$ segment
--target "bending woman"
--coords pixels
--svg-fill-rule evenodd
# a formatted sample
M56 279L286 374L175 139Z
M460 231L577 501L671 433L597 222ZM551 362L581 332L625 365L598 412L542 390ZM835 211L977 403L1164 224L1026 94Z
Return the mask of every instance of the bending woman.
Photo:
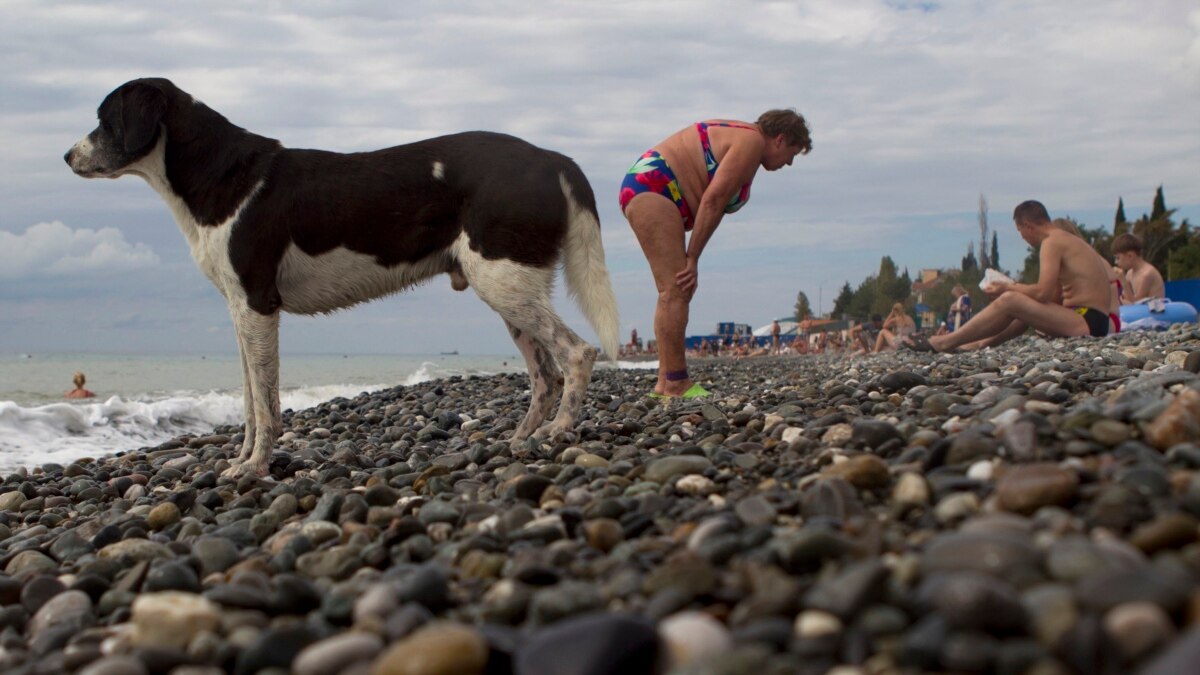
M793 110L772 110L761 115L755 124L731 120L707 120L685 127L654 146L631 166L621 186L619 201L649 263L658 293L654 325L660 360L655 395L695 397L709 393L693 383L687 372L684 344L690 302L698 286L698 264L702 252L725 214L736 212L749 200L751 182L760 166L771 172L790 165L796 155L811 152L812 143L805 119Z

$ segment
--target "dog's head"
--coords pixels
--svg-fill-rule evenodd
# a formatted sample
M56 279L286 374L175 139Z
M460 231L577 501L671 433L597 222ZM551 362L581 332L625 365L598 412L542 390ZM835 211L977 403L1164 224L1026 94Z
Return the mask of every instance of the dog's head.
M98 127L74 145L63 157L75 173L86 178L108 177L115 178L124 174L127 167L148 154L155 146L162 131L162 126L170 101L179 91L170 81L158 77L128 81L109 94L100 105L97 112L99 123Z

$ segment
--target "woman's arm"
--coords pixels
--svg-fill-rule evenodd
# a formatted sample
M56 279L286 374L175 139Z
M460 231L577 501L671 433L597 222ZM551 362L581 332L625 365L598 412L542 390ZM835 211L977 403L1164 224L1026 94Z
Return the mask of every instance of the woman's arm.
M733 136L734 142L721 160L712 180L701 196L700 203L686 251L687 267L676 275L676 284L686 292L693 292L697 284L698 261L707 243L722 220L725 207L742 185L751 180L761 162L765 141L760 133L741 133Z

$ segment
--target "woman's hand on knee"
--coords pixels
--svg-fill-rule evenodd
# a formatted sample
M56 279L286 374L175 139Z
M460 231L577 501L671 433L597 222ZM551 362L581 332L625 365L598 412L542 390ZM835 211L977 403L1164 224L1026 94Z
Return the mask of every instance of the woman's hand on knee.
M685 298L689 301L694 294L698 284L698 275L697 262L693 259L689 258L685 269L677 273L675 277L676 285L684 294Z

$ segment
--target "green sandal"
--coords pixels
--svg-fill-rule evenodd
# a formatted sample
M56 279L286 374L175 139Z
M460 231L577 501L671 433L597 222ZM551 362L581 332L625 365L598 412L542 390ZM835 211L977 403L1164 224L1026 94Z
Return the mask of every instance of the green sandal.
M690 399L703 398L711 396L711 393L698 384L693 384L687 391L682 394L681 398L686 399L684 400Z

